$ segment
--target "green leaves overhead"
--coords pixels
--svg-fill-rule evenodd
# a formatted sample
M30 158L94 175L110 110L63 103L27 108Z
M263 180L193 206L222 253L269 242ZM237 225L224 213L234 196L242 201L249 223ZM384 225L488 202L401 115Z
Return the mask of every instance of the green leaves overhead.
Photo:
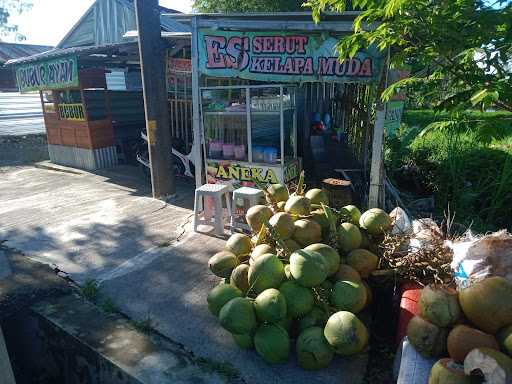
M499 108L512 111L512 1L454 0L351 0L309 0L304 5L312 9L314 21L321 22L321 14L326 11L343 12L351 2L352 8L362 10L354 23L354 32L339 41L338 48L341 57L353 56L357 50L374 45L381 50L391 49L391 65L398 67L407 65L412 68L411 78L387 88L382 97L387 101L398 88L407 88L411 91L420 91L422 95L435 102L439 109L461 109L474 106Z

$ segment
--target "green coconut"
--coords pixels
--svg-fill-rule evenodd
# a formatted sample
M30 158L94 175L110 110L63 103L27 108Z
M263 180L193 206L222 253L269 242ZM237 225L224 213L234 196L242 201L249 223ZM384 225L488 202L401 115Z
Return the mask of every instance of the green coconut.
M286 281L280 286L279 291L284 295L287 306L287 311L288 317L293 318L299 318L305 315L311 311L314 306L314 298L313 294L310 289L304 287L298 284L294 281Z
M290 239L293 234L295 229L293 217L289 213L283 212L279 212L274 214L269 221L270 225L275 229L281 240Z
M367 301L367 292L365 287L362 283L353 281L339 281L334 284L330 299L331 304L339 311L348 311L354 313L358 313L364 308Z
M219 313L219 319L221 326L231 333L238 334L249 334L257 327L257 322L254 307L252 302L249 298L236 297L227 302L221 309Z
M362 229L360 229L361 237L361 243L360 248L365 249L371 250L372 245L368 234L366 230Z
M328 320L328 313L323 309L315 305L312 310L300 319L298 325L300 332L308 328L317 326L323 328Z
M419 316L414 316L409 322L407 328L407 334L409 341L419 354L425 357L436 357L444 354L447 349L447 340L448 330L431 323Z
M239 297L243 295L242 291L236 287L225 283L221 283L212 289L209 293L207 297L208 308L213 315L218 316L221 309L227 302L234 298Z
M329 204L329 199L326 193L322 189L314 188L309 190L305 193L305 197L309 199L312 205L313 204L319 205L323 204L328 206Z
M302 246L292 239L286 239L284 242L287 248L290 252L291 253L302 248Z
M362 214L360 218L359 223L360 227L366 229L370 235L379 235L384 233L390 230L392 226L392 221L389 215L383 210L379 208L372 208Z
M249 334L232 334L233 339L236 344L242 349L252 349L254 346L253 337Z
M303 196L290 196L286 203L284 208L285 212L292 214L292 215L305 216L309 215L311 210L311 203L309 199Z
M265 254L275 254L275 248L270 245L266 244L258 244L253 250L250 257L249 262L250 265L254 263L255 260L259 257Z
M288 264L286 264L284 268L284 269L286 280L293 280L293 276L291 274L290 265Z
M293 323L293 319L292 319L288 316L284 318L275 323L275 324L280 326L286 330L288 332L290 332L291 327Z
M257 258L250 267L248 273L249 289L249 293L254 293L258 294L269 288L278 288L285 277L283 264L276 255L270 254L266 254Z
M352 267L346 264L340 264L339 268L335 275L334 274L334 279L338 281L343 280L356 281L360 281L362 280L361 276L357 270L356 270Z
M475 384L480 382L477 377L466 376L464 372L464 368L462 364L458 364L451 359L447 358L443 358L436 362L432 368L430 373L429 378L428 384Z
M294 222L294 231L293 238L296 242L304 247L314 243L319 243L322 238L322 230L319 224L314 221L307 219L301 219Z
M334 249L328 245L320 243L317 243L309 245L304 249L310 251L315 251L321 254L324 258L326 266L328 277L334 274L338 271L340 264L340 256L338 252Z
M320 284L327 278L327 272L323 256L318 252L307 250L298 250L290 255L290 270L293 277L297 283L305 287L312 287Z
M342 250L347 253L351 251L360 247L362 239L361 234L358 227L351 223L346 222L341 224L337 231L337 241L338 247Z
M268 288L257 296L254 302L254 306L258 320L262 322L271 323L275 323L285 318L287 313L287 304L284 295L278 290L274 288Z
M229 278L233 270L240 262L234 253L227 251L222 251L217 253L209 259L208 265L210 270L218 277Z
M348 254L346 258L346 263L353 268L359 273L362 278L367 278L373 271L377 269L379 258L373 253L367 250L363 249L355 249Z
M357 225L359 225L359 221L361 216L361 213L359 209L354 205L348 205L341 208L340 213L346 217L349 218L351 223Z
M512 356L512 323L511 325L506 327L499 331L498 335L497 333L497 338L501 348L506 353L510 356Z
M476 348L469 352L464 361L464 370L467 375L476 373L484 376L484 383L503 384L510 384L512 381L512 358L498 351L491 348Z
M264 324L259 327L256 332L254 338L254 344L257 352L267 363L274 364L283 363L288 360L290 347L290 341L288 333L285 329L278 325Z
M318 299L323 303L329 304L330 300L331 293L334 286L334 285L331 281L327 280L326 279L323 283L318 286L313 288L313 289L316 294Z
M277 203L281 202L285 202L287 201L289 197L289 193L287 187L281 184L272 184L267 187L267 191L268 193L272 198L273 202ZM271 203L270 199L267 198L267 202Z
M366 327L353 313L346 311L339 311L330 316L324 329L324 335L327 341L334 349L336 353L345 356L353 355L362 352L368 344L368 332Z
M248 276L249 266L246 264L240 264L233 270L230 279L230 284L239 289L245 294L249 290Z
M299 366L307 370L318 370L327 367L333 359L334 351L327 341L323 333L323 328L317 327L311 327L302 331L297 340L296 349Z
M497 276L484 279L475 283L459 292L459 300L461 308L468 319L479 328L487 333L494 334L500 329L511 324L512 324L512 283L502 277Z
M315 221L318 225L319 224L322 230L322 233L327 233L330 227L330 224L328 219L323 209L318 209L311 212L311 220Z
M455 324L459 319L461 315L461 310L459 304L457 291L451 288L429 285L422 289L419 303L420 315L425 319L441 327L446 327Z
M240 261L244 261L248 259L251 252L252 247L251 238L245 234L235 233L227 240L225 248L226 250L231 252L237 256Z
M248 209L246 216L246 220L253 233L258 233L265 222L271 218L273 214L272 210L268 207L264 205L256 205Z

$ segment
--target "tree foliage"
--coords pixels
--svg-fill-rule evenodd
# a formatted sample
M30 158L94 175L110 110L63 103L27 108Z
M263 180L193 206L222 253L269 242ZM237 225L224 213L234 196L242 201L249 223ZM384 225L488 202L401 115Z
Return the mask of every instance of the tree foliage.
M28 10L32 7L32 2L24 0L0 0L0 36L14 36L14 39L20 41L25 40L25 36L24 36L18 32L18 26L10 22L10 18L12 15L19 14Z
M301 0L195 0L193 8L199 12L224 13L237 12L235 13L248 12L279 12L304 10L301 8L302 2Z
M409 65L412 69L411 76L392 85L384 91L382 97L385 101L398 89L420 90L423 97L436 101L438 109L459 110L470 107L497 108L512 111L512 1L499 0L491 2L480 0L351 0L351 5L356 9L362 9L354 24L354 32L340 40L338 47L340 57L353 56L359 49L374 45L383 51L390 49L392 66ZM314 19L319 22L324 11L344 12L349 2L345 0L308 0L306 5L312 9Z

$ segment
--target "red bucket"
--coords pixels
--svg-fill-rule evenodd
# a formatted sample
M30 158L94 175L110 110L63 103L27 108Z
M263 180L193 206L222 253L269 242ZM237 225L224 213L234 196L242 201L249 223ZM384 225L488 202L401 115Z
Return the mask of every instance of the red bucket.
M419 307L418 305L422 288L422 286L417 283L411 282L406 283L402 283L400 287L400 309L396 337L396 343L398 346L407 333L407 325L412 318L419 313Z

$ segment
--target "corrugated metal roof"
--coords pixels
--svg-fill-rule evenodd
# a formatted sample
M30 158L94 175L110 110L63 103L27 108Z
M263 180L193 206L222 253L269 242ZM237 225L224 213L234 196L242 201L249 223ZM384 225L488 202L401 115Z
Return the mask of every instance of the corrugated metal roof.
M55 48L46 52L8 61L5 65L11 65L37 61L43 59L48 59L63 56L74 54L81 56L96 54L113 54L128 50L132 48L137 49L137 43L131 42L126 43L114 44L107 44L96 46L89 46L65 48L63 49Z
M37 45L26 44L12 43L0 42L0 64L4 63L11 59L15 59L32 55L51 50L53 47L49 46Z
M136 29L136 18L133 0L96 0L75 25L70 30L58 45L57 48L66 48L78 46L100 45L104 44L121 42L124 34L128 31ZM164 31L179 32L190 32L190 27L168 17L161 17L161 26ZM160 13L169 13L174 14L176 11L161 7L159 7Z

